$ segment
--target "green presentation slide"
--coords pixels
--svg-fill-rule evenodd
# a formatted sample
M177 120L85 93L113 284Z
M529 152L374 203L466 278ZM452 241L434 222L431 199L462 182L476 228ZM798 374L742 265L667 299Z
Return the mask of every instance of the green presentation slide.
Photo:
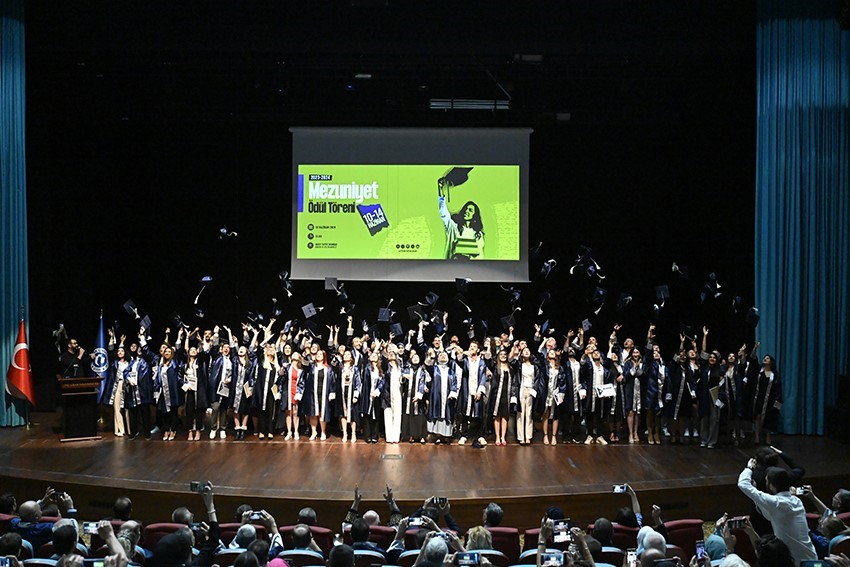
M299 165L297 174L296 243L297 259L453 260L457 259L519 261L520 209L520 173L518 165L479 165L457 164L427 165Z

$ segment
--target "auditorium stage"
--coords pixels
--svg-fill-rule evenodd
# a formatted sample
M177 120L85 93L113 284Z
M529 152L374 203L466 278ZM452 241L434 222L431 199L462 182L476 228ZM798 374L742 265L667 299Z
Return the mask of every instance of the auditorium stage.
M108 516L113 499L121 493L132 496L137 517L148 522L162 519L177 505L188 505L197 513L203 509L197 496L188 492L189 482L211 480L216 486L218 508L228 513L244 501L271 510L282 524L291 522L300 506L311 505L319 510L322 525L336 526L351 503L354 485L358 484L365 498L360 511L373 507L384 514L382 494L388 482L392 487L403 511L410 512L431 494L450 497L453 513L465 527L480 522L481 510L488 501L500 502L515 526L534 527L547 506L559 505L578 522L589 521L629 504L627 497L611 494L611 484L628 482L637 490L646 512L656 502L670 518L702 517L711 521L725 510L745 512L749 504L734 485L753 450L751 444L707 450L694 445L544 445L538 441L530 447L489 445L480 451L467 446L344 443L336 436L324 442L249 439L242 441L186 441L184 437L173 442L132 440L105 433L103 440L60 443L55 429L59 414L45 413L32 416L38 427L0 429L0 491L12 490L19 500L40 496L47 484L71 494L84 519ZM846 446L824 437L775 437L774 442L807 469L807 481L824 500L840 486L850 486L850 453Z

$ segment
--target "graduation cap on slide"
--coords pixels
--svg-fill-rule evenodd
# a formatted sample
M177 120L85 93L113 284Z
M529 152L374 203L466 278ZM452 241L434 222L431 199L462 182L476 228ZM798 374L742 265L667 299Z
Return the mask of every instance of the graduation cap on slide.
M461 185L468 181L468 174L474 168L470 167L455 166L451 168L445 173L441 179L450 185L456 187Z
M139 320L141 317L138 312L138 309L132 299L128 299L123 305L124 310L128 313L128 315L134 316L135 320Z

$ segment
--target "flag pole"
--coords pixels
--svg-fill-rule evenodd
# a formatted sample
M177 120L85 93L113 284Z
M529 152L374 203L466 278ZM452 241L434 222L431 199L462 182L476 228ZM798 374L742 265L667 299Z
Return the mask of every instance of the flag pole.
M24 401L25 411L25 419L26 429L30 430L33 425L30 420L30 410L29 405L30 407L29 401L25 399ZM20 307L20 312L21 320L25 322L25 305L22 303Z

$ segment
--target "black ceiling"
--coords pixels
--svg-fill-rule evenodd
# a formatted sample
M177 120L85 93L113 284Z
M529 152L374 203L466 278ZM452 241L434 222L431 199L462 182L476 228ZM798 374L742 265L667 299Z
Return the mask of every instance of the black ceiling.
M427 110L430 98L510 99L511 111L479 114L481 121L500 123L546 123L567 112L571 123L690 123L734 121L740 117L728 115L738 91L717 86L755 80L741 74L741 68L755 68L755 6L750 1L444 1L389 0L385 3L334 0L294 2L63 2L35 0L26 3L29 105L33 119L134 120L271 120L292 123L450 123L456 114ZM371 79L355 79L358 73L371 75Z

